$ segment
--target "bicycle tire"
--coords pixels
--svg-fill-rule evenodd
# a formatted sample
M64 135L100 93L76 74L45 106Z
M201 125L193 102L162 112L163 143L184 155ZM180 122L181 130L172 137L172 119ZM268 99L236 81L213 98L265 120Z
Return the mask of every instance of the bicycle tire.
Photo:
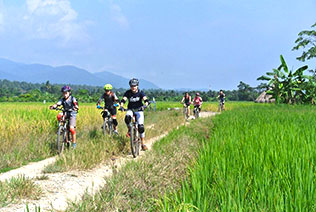
M67 132L63 132L63 126L59 126L57 133L57 151L59 155L62 154L62 153L64 149L64 145L65 133Z
M108 134L111 135L112 135L112 123L111 119L108 119Z
M107 121L105 118L102 126L103 133L104 137L107 133Z
M133 124L132 124L130 128L130 138L131 152L134 158L138 157L137 156L136 151L135 145L136 147L134 140L135 142L135 132Z
M137 157L139 155L140 147L139 133L138 132L136 128L134 128L134 132L135 146L135 150Z
M199 109L195 108L195 114L194 114L196 119L199 118Z

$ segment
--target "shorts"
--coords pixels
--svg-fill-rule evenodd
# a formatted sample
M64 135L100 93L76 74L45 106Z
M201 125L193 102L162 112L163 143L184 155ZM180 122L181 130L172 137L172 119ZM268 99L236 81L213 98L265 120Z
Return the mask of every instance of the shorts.
M72 113L67 113L66 116L66 118L69 118L69 126L77 127L76 126L76 124L77 112L70 112Z
M117 112L117 111L116 107L109 107L111 108L106 108L109 112L111 115L112 116L116 116Z

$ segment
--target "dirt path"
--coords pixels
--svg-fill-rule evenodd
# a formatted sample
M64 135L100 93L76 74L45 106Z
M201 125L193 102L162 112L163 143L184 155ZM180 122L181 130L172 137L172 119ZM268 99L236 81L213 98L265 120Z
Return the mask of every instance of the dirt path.
M110 161L106 164L101 164L92 170L80 171L71 171L59 173L44 174L49 178L45 180L37 180L36 177L41 177L44 167L56 161L56 157L49 158L45 160L27 165L18 169L7 172L0 175L0 182L15 176L23 175L29 178L33 178L36 184L40 186L43 192L42 197L38 200L23 200L18 204L13 204L3 208L0 208L0 212L7 211L25 211L27 202L31 211L34 211L35 206L40 206L41 211L64 211L67 207L69 201L76 201L81 199L82 195L86 192L90 194L95 194L106 182L106 178L112 175L114 169L118 169L131 160L138 160L140 157L133 159L131 155L118 158L114 161ZM165 133L146 141L146 145L150 151L154 142L159 140L169 133ZM217 113L213 112L200 112L201 117L215 116ZM140 152L141 157L146 152Z

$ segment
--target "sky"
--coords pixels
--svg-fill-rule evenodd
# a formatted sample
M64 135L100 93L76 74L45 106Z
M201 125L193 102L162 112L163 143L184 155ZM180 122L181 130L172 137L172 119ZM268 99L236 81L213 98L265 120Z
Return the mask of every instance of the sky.
M291 51L300 31L308 29L316 22L316 0L238 0L161 0L157 1L143 0L25 0L0 0L0 57L23 63L40 63L54 66L69 65L74 65L92 72L108 71L129 78L134 77L149 80L164 89L178 89L183 88L220 90L237 89L240 80L254 87L260 83L257 78L280 65L280 55L282 54L290 68L295 69L307 64L314 69L316 65L316 59L304 63L295 60L303 51Z

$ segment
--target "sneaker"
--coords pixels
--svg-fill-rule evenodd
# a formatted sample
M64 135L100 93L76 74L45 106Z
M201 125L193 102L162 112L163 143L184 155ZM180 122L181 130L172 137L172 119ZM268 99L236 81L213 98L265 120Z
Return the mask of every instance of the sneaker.
M117 130L113 130L113 133L117 135L118 135L118 131Z
M76 149L77 144L76 143L72 143L72 148L75 149Z
M141 145L142 152L143 151L144 151L148 150L147 146L145 144Z

